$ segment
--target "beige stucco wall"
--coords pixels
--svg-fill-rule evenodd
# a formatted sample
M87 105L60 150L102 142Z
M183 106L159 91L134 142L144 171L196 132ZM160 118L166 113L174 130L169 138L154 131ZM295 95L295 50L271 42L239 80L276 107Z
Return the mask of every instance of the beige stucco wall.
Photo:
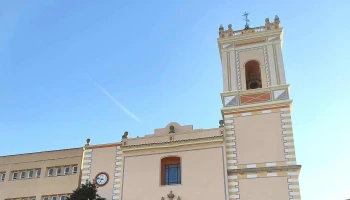
M148 199L161 199L161 197L165 197L172 190L175 195L179 195L183 199L199 199L204 200L221 199L225 199L225 189L223 155L223 146L203 149L194 149L186 151L181 151L171 150L167 153L158 153L154 152L153 154L134 156L128 156L124 157L124 168L122 194L122 200ZM160 186L160 159L167 156L181 156L182 174L182 184L174 186Z
M240 199L243 200L289 200L289 193L288 188L287 177L275 177L271 178L264 178L246 179L242 179L238 181L239 183Z
M4 182L0 182L0 199L23 197L31 197L35 196L38 200L42 195L61 194L72 193L72 191L78 187L80 176L80 170L83 148L73 149L27 154L10 156L0 157L0 172L6 171L6 178ZM46 177L48 167L60 166L64 166L67 165L78 165L78 173L64 176L54 177ZM39 178L20 180L10 180L11 176L11 172L17 170L37 169L41 168L41 177Z
M115 169L116 152L116 148L114 145L113 147L109 147L97 148L93 149L91 159L92 157L91 168L90 179L95 179L96 175L101 172L106 172L109 176L109 180L107 184L103 186L98 188L98 191L99 195L107 199L107 200L111 200L112 199L114 175Z
M251 116L239 117L234 119L236 139L237 151L237 155L238 165L245 164L261 163L265 163L281 161L285 161L284 153L282 133L282 129L280 113L270 113L272 114L257 115Z

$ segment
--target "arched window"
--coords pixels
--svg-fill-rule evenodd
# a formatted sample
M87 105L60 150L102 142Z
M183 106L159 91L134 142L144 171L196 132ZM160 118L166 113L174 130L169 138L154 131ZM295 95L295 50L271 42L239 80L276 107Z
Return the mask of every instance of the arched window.
M247 90L252 89L262 88L261 77L260 65L258 61L254 60L250 60L252 61L248 61L245 65L245 69L246 85Z
M172 156L170 157L166 157L161 159L161 185L166 185L181 184L181 164L180 157Z

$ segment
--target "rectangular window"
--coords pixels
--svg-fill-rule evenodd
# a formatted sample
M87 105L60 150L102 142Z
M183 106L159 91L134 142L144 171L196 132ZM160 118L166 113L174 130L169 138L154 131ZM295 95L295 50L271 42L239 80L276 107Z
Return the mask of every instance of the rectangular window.
M65 196L61 196L60 199L61 200L65 200L67 198Z
M64 174L67 175L69 174L70 168L69 167L65 167Z
M41 169L38 169L36 172L36 178L40 178L41 173Z
M25 179L25 173L27 172L23 171L22 171L20 175L20 179Z
M12 180L16 180L17 178L18 173L16 172L15 171L12 175Z
M4 181L6 176L6 175L7 174L3 173L2 172L0 181Z
M78 170L78 167L77 166L73 166L72 173L72 174L76 174Z
M170 164L165 166L165 185L180 184L181 184L181 171L180 164Z
M34 178L33 177L33 175L34 171L32 170L30 170L28 174L28 179Z
M54 170L55 169L52 168L48 169L48 175L49 177L53 176L53 172Z
M61 174L61 168L57 168L56 171L56 176L60 176Z

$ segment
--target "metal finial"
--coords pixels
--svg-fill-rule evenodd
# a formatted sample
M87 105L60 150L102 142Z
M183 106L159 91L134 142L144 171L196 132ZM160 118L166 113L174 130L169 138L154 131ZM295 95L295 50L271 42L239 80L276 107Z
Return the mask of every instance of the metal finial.
M246 22L244 30L245 29L246 30L250 28L249 26L250 20L248 18L249 13L245 12L242 16L243 16L243 20Z

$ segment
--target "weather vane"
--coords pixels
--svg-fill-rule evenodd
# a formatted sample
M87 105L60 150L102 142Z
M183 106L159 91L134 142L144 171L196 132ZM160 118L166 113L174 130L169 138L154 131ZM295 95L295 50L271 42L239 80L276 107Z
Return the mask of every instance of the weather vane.
M249 26L250 20L248 18L249 13L246 12L241 16L245 17L242 19L246 22L244 30L245 29L246 30L250 28Z

